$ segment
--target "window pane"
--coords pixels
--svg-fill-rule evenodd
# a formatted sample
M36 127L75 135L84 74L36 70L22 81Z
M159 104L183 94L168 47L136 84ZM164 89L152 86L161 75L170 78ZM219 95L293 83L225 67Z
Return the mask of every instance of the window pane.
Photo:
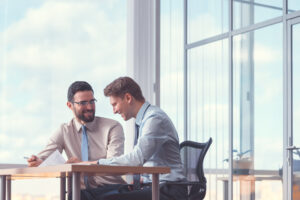
M183 5L182 0L165 0L161 2L161 62L160 77L161 81L160 94L161 107L169 116L172 120L178 132L179 137L180 141L184 141L184 115L183 110L184 106L183 102L184 98L183 89L183 28Z
M300 42L299 38L300 30L300 24L296 24L292 26L293 35L292 46L292 77L292 99L292 105L293 109L292 113L293 117L292 122L293 120L292 135L293 145L299 147L300 147L300 91L300 60L298 54L299 56L300 50ZM297 150L293 150L293 198L295 199L299 199L300 197L300 149L295 149Z
M188 31L188 43L190 43L210 37L223 33L228 31L228 0L187 0L187 19Z
M275 17L278 17L282 15L282 1L274 0L234 0L233 7L233 27L234 29L238 29L244 27L267 20L271 19Z
M293 67L292 72L293 70L293 75L292 73L293 79L293 129L293 137L294 145L298 146L299 148L300 144L300 94L299 90L300 84L300 59L298 55L299 55L300 49L300 42L299 38L300 30L300 24L297 24L293 26L293 54L292 59L293 57L293 64L292 62ZM295 157L299 160L300 160L300 152L295 150L298 154L297 153Z
M23 1L17 0L10 0L0 2L0 141L0 159L2 163L25 163L23 156L29 156L37 153L43 149L48 139L61 123L70 121L73 115L66 105L67 99L67 90L70 84L77 80L86 80L94 87L95 96L98 100L96 115L117 118L113 115L109 100L103 96L103 88L116 77L125 75L126 71L126 1L122 0L109 1L45 0L40 1L34 0Z
M241 195L248 198L252 195L255 195L255 199L264 199L263 196L268 196L268 199L282 199L282 182L279 173L279 169L282 168L282 153L283 143L282 139L283 123L283 96L282 41L282 23L268 27L234 37L233 44L233 130L233 170L234 176L233 181L234 195L234 199L240 199Z
M226 177L228 172L228 139L229 135L228 130L229 103L228 84L229 71L228 64L228 39L219 41L189 50L188 55L188 136L188 140L200 142L206 142L212 136L213 142L204 161L205 175L208 180L208 192L206 197L209 199L222 199L223 190L222 182L222 178Z
M298 0L288 0L288 11L289 13L293 12L298 11L300 10L300 1Z

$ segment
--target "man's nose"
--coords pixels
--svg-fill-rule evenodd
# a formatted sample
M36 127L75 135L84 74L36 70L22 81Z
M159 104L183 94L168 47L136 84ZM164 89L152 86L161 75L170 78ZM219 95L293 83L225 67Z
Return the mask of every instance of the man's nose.
M117 113L117 109L115 108L113 108L113 113L116 114Z
M88 103L86 107L89 109L91 109L95 106L93 104L89 103Z

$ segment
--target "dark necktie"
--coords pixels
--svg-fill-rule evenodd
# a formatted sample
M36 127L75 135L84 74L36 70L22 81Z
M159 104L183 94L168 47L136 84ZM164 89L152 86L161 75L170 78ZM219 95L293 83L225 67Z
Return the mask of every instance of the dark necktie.
M140 188L140 174L134 174L133 177L133 189L135 190L139 190ZM139 127L136 123L135 125L135 135L134 146L136 145L138 140L139 134Z
M139 125L135 124L135 134L134 147L136 145L138 140L139 134Z
M84 161L88 161L88 139L86 131L86 128L83 124L82 129L82 136L81 151L81 160ZM88 177L86 176L84 176L84 182L87 189L88 187Z

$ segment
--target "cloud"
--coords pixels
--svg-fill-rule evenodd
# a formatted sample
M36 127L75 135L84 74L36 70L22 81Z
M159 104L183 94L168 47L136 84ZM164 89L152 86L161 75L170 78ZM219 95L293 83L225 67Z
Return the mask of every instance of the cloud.
M280 133L279 134L275 132L277 130L274 130L272 139L271 140L273 142L270 142L270 137L268 134L261 134L259 138L258 137L255 139L254 150L255 160L254 165L255 163L255 169L273 170L277 170L281 167L282 167L283 162L282 158L283 156L282 147L283 149L282 137ZM265 153L261 154L262 150ZM268 163L268 165L265 164Z
M95 96L102 92L104 86L114 78L126 74L126 18L125 14L126 4L123 0L105 1L65 1L47 0L42 5L25 8L24 17L10 24L0 34L0 46L5 48L0 48L1 66L1 88L0 99L1 103L0 142L1 151L0 158L5 158L9 162L21 162L25 161L20 157L20 151L29 155L39 152L43 147L52 133L61 123L69 121L73 115L71 111L65 106L67 89L71 83L77 80L86 80L91 83L95 90ZM102 113L104 104L100 103L97 107L97 114L114 116L110 112ZM117 14L112 16L112 11ZM8 151L1 150L6 148Z
M37 135L34 140L30 140L30 141L29 145L32 146L40 146L41 144L46 145L47 142L50 137L51 133L48 134L50 135Z
M294 118L300 120L300 106L298 105L299 106L294 105L293 109L294 107L293 114ZM295 100L293 101L298 103L299 101L300 100L296 101ZM297 126L300 126L300 123L297 123Z
M254 46L254 60L257 65L268 66L270 62L271 63L277 63L281 65L282 65L282 53L281 48L275 49L271 47L264 44L256 43ZM264 64L266 65L263 65Z
M269 103L270 104L277 105L283 102L282 98L283 92L282 81L283 83L282 77L266 77L265 79L261 80L257 80L256 86L259 86L259 89L257 89L255 98L255 102L256 104L265 105Z
M12 143L12 148L25 148L26 144L25 146L25 138L17 137L13 138L12 137L12 141L11 145Z
M29 9L24 18L12 25L0 35L0 37L6 36L6 40L7 48L5 48L7 59L7 65L22 68L38 70L45 70L45 68L66 72L70 70L78 71L87 68L99 67L103 68L110 67L117 69L120 62L125 63L125 50L126 26L124 19L110 20L108 14L99 9L99 2L95 1L75 2L61 1L48 1L40 7L33 9ZM118 59L111 59L112 55Z
M12 153L7 150L3 150L3 148L0 152L0 159L1 161L5 161L5 162L9 161L9 160L12 155Z
M212 14L208 12L206 13L200 12L202 13L194 17L187 16L191 18L188 21L188 39L189 43L195 42L216 35L221 34L228 31L228 27L227 22L225 16L218 16L214 15L217 13ZM217 17L221 17L219 18L224 20L220 21Z
M2 144L7 144L9 140L9 138L6 134L0 133L0 146L4 145Z
M265 67L269 67L270 63L274 63L282 65L282 53L281 48L274 48L273 46L269 46L268 44L258 42L254 40L253 59L255 66ZM249 63L249 59L250 59L249 55L248 43L249 38L247 37L249 34L245 35L241 35L235 36L233 46L234 44L234 47L233 62L237 64L238 65L241 63ZM244 45L248 45L242 48L241 43L244 42ZM280 43L278 46L281 45Z

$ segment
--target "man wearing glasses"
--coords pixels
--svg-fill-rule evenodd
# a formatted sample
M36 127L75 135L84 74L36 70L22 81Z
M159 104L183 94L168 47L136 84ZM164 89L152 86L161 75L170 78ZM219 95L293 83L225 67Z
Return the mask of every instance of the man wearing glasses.
M68 158L68 162L72 162L72 158L81 158L81 161L91 161L98 160L102 158L109 158L122 155L124 152L124 135L122 127L117 121L110 119L95 116L95 104L96 100L94 97L94 92L91 86L87 82L81 81L76 81L69 86L68 93L68 100L67 105L72 111L75 117L68 123L62 124L57 131L53 134L44 150L40 152L37 156L33 155L27 160L30 167L37 166L41 164L50 154L57 150L61 153L64 150ZM102 185L111 184L121 184L126 182L119 176L92 176L88 177L86 176L81 179L81 189L90 188L94 188ZM82 190L81 196L88 195Z

